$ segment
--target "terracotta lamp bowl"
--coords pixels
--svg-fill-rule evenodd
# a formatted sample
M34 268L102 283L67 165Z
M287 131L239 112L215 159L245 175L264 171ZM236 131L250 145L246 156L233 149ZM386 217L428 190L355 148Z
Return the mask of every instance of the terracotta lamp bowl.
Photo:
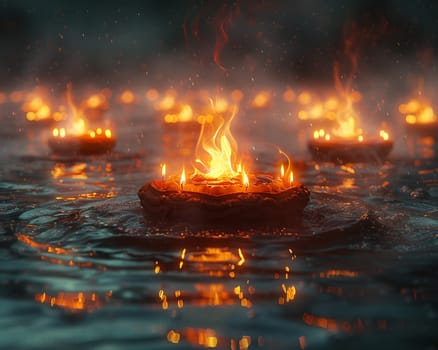
M177 223L198 224L216 224L228 227L241 227L256 226L260 224L265 224L275 226L281 226L299 223L302 217L304 208L307 204L310 198L309 190L299 183L294 183L285 185L283 181L267 175L251 176L251 185L247 188L238 182L218 183L208 181L186 184L182 189L176 178L161 181L157 180L146 184L139 190L138 194L147 217L153 221Z

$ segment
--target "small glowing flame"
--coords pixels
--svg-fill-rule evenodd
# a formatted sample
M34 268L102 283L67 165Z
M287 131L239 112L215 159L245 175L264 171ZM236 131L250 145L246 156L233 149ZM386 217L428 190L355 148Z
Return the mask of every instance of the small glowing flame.
M292 170L291 170L289 174L289 184L292 185L294 180L294 174Z
M166 175L166 165L167 164L163 163L161 165L161 174L163 181Z
M187 104L183 104L179 113L169 113L164 116L164 121L167 123L188 122L192 120L193 120L193 112L191 106Z
M263 108L267 107L270 102L271 96L269 92L265 91L261 91L255 96L252 102L252 106L255 108Z
M106 99L104 95L102 94L94 94L90 96L89 96L87 100L86 101L86 106L89 108L93 109L101 107L105 105Z
M249 186L249 180L248 176L243 168L242 175L242 184L245 188L247 190Z
M358 138L358 142L363 142L364 138L363 135L359 135Z
M105 135L107 138L111 138L112 137L112 133L110 129L106 129L105 131Z
M389 134L384 130L380 130L379 134L381 138L385 141L388 141L389 139Z
M280 177L283 178L284 178L285 173L284 166L285 165L281 164L280 171Z
M120 96L120 102L127 105L133 104L135 101L135 94L130 90L124 90Z
M186 183L186 177L185 168L183 167L180 178L180 185L182 191L183 189L183 188Z

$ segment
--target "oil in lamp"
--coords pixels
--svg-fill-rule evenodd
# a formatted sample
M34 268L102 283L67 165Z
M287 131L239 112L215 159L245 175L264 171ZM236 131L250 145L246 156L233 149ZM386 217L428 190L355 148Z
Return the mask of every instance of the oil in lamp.
M346 95L344 104L339 105L336 100L336 107L333 99L333 106L337 110L330 112L336 126L332 127L330 133L323 128L313 131L313 137L308 143L308 148L314 159L318 161L326 161L338 163L359 162L380 162L386 158L392 149L393 143L390 139L388 132L380 129L378 137L369 137L365 135L362 129L358 127L359 122L359 118L353 107L353 102L358 101L357 93Z
M405 127L408 132L422 136L438 136L438 119L432 108L428 102L423 100L416 99L412 99L407 103L399 105L399 112L405 116Z
M67 84L67 100L70 111L69 119L64 127L56 127L52 129L52 133L49 137L48 143L53 153L60 155L88 155L101 154L109 152L115 147L116 140L111 129L99 127L95 128L89 128L87 120L81 109L77 109L73 102L72 97L71 84Z
M202 124L196 148L196 157L192 165L192 170L188 167L183 167L180 174L167 176L165 167L161 166L161 179L147 183L140 189L138 194L147 217L158 221L194 224L210 224L222 226L250 226L262 223L275 226L291 224L299 222L310 195L308 189L294 180L290 164L277 175L250 173L239 160L237 154L237 144L230 131L230 125L237 112L237 106L220 111L212 100L210 115L213 122Z

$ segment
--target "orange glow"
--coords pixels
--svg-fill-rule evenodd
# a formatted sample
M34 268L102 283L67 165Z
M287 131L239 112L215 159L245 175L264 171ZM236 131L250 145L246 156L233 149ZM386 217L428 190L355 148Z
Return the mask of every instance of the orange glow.
M33 240L28 236L21 233L18 233L16 236L18 240L27 245L36 249L45 251L48 253L50 253L58 255L66 255L71 254L71 251L69 251L63 248L58 247L54 247L48 244L45 244L39 243Z
M239 247L238 252L240 259L237 264L239 265L237 266L242 266L245 262L245 258L243 254L241 249Z
M243 92L239 89L234 89L231 94L232 99L234 103L240 103L244 96Z
M130 90L126 90L124 91L123 91L119 98L121 103L126 104L126 105L133 104L135 101L135 97L134 93Z
M159 92L155 89L149 89L146 93L146 98L150 101L156 101L159 97Z
M188 122L193 120L193 112L191 106L187 104L184 104L178 113L169 113L164 116L164 120L167 124L168 123Z
M94 293L77 292L60 292L55 296L50 296L48 293L44 292L43 293L35 295L35 301L36 301L42 304L48 304L52 307L56 306L66 310L75 311L92 311L101 308L102 302L98 296ZM110 292L105 295L107 300L111 297L112 293Z
M295 300L296 290L295 286L286 287L286 285L284 284L282 284L282 289L286 297L285 301L288 302Z
M93 109L106 106L106 99L105 95L101 94L94 94L90 96L89 96L87 100L86 101L86 106Z
M202 329L188 328L184 333L186 340L191 344L197 347L200 346L206 348L216 348L218 345L218 338L215 331L211 329Z
M16 91L11 92L9 96L10 101L14 103L19 103L23 100L24 96L24 95L23 91L18 90L14 90Z
M379 135L384 141L388 141L389 139L389 134L384 130L380 130Z
M290 171L289 176L289 181L290 187L293 183L294 179L294 175L293 171Z
M288 88L283 94L283 99L285 102L289 102L289 103L294 101L296 97L295 93L292 89Z
M280 177L283 178L284 178L285 173L284 166L285 165L281 164L280 171Z
M411 124L423 124L434 123L438 120L432 108L427 101L423 100L424 101L416 100L415 99L410 101L406 104L402 104L398 107L401 114L405 114L405 119L406 123Z
M32 121L36 121L45 120L51 117L51 109L47 103L45 103L42 97L33 92L28 95L25 102L23 103L22 108L23 111L26 112L26 116L27 120Z
M303 92L298 95L298 100L299 104L303 105L307 105L311 103L312 99L311 94L307 92Z
M186 179L185 168L183 167L181 174L180 181L180 185L182 191L183 189L183 188L186 183Z
M242 175L242 184L245 188L247 190L249 186L249 180L247 175L244 169L243 168Z
M271 98L271 94L269 92L265 91L261 91L255 96L252 102L252 107L257 108L263 108L267 107L270 102Z
M331 332L337 332L341 331L345 333L351 333L353 329L353 325L349 321L339 320L323 317L312 315L313 314L304 313L302 317L304 323L310 326L313 326L329 330ZM358 329L362 329L362 323L358 321Z
M161 165L161 174L163 181L166 175L166 164L164 163L162 164Z
M359 274L355 271L345 270L329 270L326 272L321 272L319 275L320 278L324 278L341 277L347 277L351 278L359 276L357 275Z
M156 104L155 102L154 108L161 111L164 111L172 109L175 105L175 103L176 103L174 94L170 92L167 92L165 96L159 101Z
M364 138L363 135L359 135L358 137L358 141L361 142L363 142Z
M85 135L89 136L90 138L103 137L110 138L112 137L112 133L110 129L105 129L105 131L101 128L89 129L87 120L84 114L84 110L75 106L73 99L72 90L72 86L69 82L67 85L67 92L66 96L67 100L67 104L69 108L68 118L66 127L58 128L53 128L52 133L53 137L59 137L64 138L68 135L77 137ZM60 114L61 119L64 117Z
M181 336L181 334L173 330L170 330L167 335L167 340L172 343L176 344L179 343Z

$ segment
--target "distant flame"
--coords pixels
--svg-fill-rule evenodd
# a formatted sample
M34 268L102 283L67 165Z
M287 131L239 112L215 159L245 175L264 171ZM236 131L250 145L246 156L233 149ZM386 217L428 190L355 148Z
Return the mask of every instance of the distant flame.
M432 108L427 101L422 101L415 99L411 99L408 103L399 105L399 109L400 113L404 114L406 123L411 124L422 124L435 123L438 119L434 112Z
M98 128L94 130L88 128L88 124L83 109L76 107L73 101L72 88L72 84L68 82L67 87L67 92L66 97L69 110L67 123L69 124L65 127L52 129L52 135L55 137L67 137L67 131L69 135L78 136L88 135L91 138L101 137L112 138L112 131L108 129L103 130L102 128ZM105 97L104 95L101 96Z

